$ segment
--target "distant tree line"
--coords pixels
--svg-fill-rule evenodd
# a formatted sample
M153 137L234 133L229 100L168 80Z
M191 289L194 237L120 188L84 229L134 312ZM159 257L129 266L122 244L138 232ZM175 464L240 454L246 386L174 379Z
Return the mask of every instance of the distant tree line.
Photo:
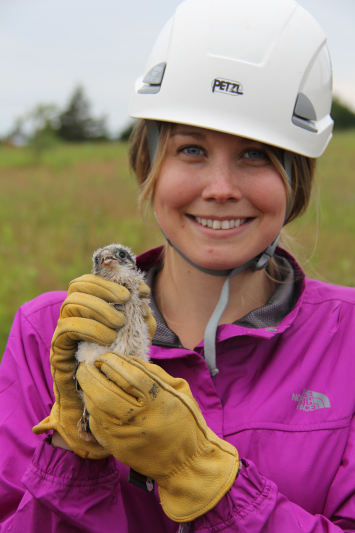
M334 130L340 130L355 129L355 113L353 112L344 104L335 96L332 103L331 115L334 121Z
M99 141L108 140L109 136L106 124L106 117L96 118L92 117L90 111L90 104L86 96L82 87L78 86L74 91L65 110L61 111L54 105L40 105L22 117L18 119L13 130L7 137L22 137L23 140L29 143L36 142L40 140L49 142L55 138L68 142Z
M133 130L135 123L136 122L132 122L126 126L120 133L118 139L119 141L123 142L127 142L129 139Z
M56 135L61 139L68 142L81 142L89 140L94 141L102 141L108 139L108 133L106 125L106 117L96 119L90 116L90 105L84 93L83 87L79 86L74 92L69 102L67 109L60 113L56 120L56 123L53 125Z

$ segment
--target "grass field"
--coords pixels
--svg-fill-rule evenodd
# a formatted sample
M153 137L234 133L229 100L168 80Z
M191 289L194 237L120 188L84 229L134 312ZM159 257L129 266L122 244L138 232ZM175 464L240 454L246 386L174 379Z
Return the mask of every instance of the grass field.
M95 249L111 242L123 242L137 253L163 242L159 230L152 224L142 221L136 210L137 189L134 178L127 169L126 144L84 144L80 145L59 145L44 154L40 165L34 163L33 154L26 148L0 147L0 274L2 281L0 288L0 354L3 353L13 317L19 305L45 291L66 289L71 279L91 270L91 255ZM354 286L355 236L355 186L354 182L355 154L355 132L344 134L337 133L324 156L320 159L317 174L317 190L307 214L288 230L292 238L292 249L309 275L333 283Z

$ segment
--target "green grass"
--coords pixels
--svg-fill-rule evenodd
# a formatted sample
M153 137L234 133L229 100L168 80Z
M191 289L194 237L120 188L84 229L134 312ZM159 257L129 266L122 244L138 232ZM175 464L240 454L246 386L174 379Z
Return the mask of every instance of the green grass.
M45 153L41 165L35 166L30 150L0 147L0 270L2 282L0 288L0 354L3 352L14 315L19 305L43 292L51 290L66 290L70 280L91 270L91 258L94 250L112 242L123 242L137 254L162 242L159 230L152 224L143 223L137 213L137 189L134 178L127 169L126 145L116 144L88 144L84 145L61 145Z
M137 189L134 178L128 170L125 144L107 143L103 144L58 145L42 154L41 164L37 165L30 149L0 146L0 273L2 281L0 288L0 354L3 352L14 315L19 305L45 291L66 289L71 279L90 271L92 254L95 249L111 242L121 242L131 247L136 254L163 242L160 232L154 225L142 221L137 212ZM355 221L355 189L353 176L355 165L355 132L343 134L337 133L324 156L320 160L317 173L320 192L318 201L315 194L307 214L288 230L297 244L293 246L308 275L333 283L354 286L353 272Z
M303 217L293 223L288 231L295 239L296 245L292 251L296 250L297 256L308 275L331 283L349 286L355 286L355 186L354 178L355 158L355 131L347 133L336 133L326 152L319 160L317 166L315 190L309 208Z

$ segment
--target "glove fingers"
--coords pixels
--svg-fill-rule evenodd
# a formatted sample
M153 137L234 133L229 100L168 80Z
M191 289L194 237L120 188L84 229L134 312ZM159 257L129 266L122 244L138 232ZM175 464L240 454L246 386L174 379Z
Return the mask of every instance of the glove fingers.
M57 327L54 335L53 350L55 356L64 357L68 358L68 351L75 349L77 342L83 340L108 346L117 338L117 331L110 328L98 322L84 318L77 318L75 317L70 319L59 319ZM51 361L53 365L55 363Z
M97 358L94 365L102 371L108 378L129 394L135 394L139 391L140 396L146 399L152 397L153 392L156 394L159 388L153 376L148 376L145 367L139 363L144 363L150 367L155 368L160 368L155 365L147 363L136 357L128 357L111 353L107 353Z
M119 398L115 397L106 402L107 405L101 404L97 388L94 390L93 386L87 388L89 397L90 395L98 408L102 405L101 410L113 417L119 416L122 422L136 414L144 408L148 410L154 405L161 404L161 395L167 399L166 390L171 391L170 387L159 386L158 382L150 377L140 369L130 364L131 358L125 359L112 353L108 353L96 359L95 364L101 371L94 372L90 366L87 371L98 378L104 386L99 394L107 394L108 387L115 395L119 395ZM187 413L186 409L181 409L182 404L179 398L176 394L170 395L169 405L164 408L164 418L167 425L171 423L174 425L176 421L186 417ZM80 383L80 368L78 372ZM149 365L153 367L156 365Z
M139 286L138 290L140 297L147 297L150 295L151 291L149 287L143 282L141 282Z
M123 391L130 396L139 399L141 405L146 403L147 399L154 399L158 393L159 387L156 382L144 374L140 369L133 367L123 360L119 361L117 365L112 365L111 361L118 357L114 354L106 354L99 357L95 362L95 366L112 382L113 382ZM112 357L107 359L108 365L105 358L108 355ZM104 360L100 360L102 356Z
M202 429L205 424L203 416L197 403L192 394L188 384L183 378L174 378L157 365L146 362L136 357L128 357L121 355L115 355L111 353L107 353L97 358L95 365L101 365L101 370L106 373L107 370L103 363L112 368L116 374L115 380L117 381L117 376L120 375L130 384L141 392L145 397L147 402L155 400L160 392L166 391L179 400L178 403L182 402L188 408L195 418L198 425Z
M130 294L128 289L117 283L108 281L98 276L91 274L87 274L73 280L69 285L68 296L75 292L86 293L97 297L110 303L124 303L130 299Z
M192 393L188 384L183 378L175 378L170 375L163 369L159 366L142 360L134 356L128 357L121 355L116 355L111 353L107 353L99 357L95 362L96 366L104 362L116 372L124 376L126 380L143 392L147 396L151 387L153 382L165 389L170 391L176 394L176 392L181 393L193 399ZM140 379L145 375L145 379ZM136 377L134 377L137 371ZM105 373L107 372L102 369Z
M96 406L100 410L114 417L119 417L125 413L131 408L140 408L146 403L144 397L141 392L128 384L118 376L111 376L118 378L114 381L109 379L98 369L90 364L88 366L81 364L78 369L76 376L84 394L84 400L90 413L94 415L90 410L87 402L92 402L94 405L94 411L96 411Z
M143 303L142 306L143 314L148 330L150 338L151 339L153 339L156 329L157 325L155 320L148 305L149 304Z
M152 314L149 314L145 319L146 325L147 323L148 331L151 341L153 339L157 326L156 322Z
M103 300L95 296L83 293L76 292L68 296L61 308L61 318L83 317L94 320L114 329L122 327L125 321L125 317L123 313L115 309L116 308Z

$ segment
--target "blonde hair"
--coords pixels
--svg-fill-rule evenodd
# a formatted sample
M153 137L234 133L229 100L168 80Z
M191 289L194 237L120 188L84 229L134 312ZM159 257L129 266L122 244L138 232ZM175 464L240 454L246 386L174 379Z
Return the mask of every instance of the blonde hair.
M168 143L174 124L170 123L161 123L159 130L159 140L157 149L154 160L153 166L151 166L151 159L149 153L147 134L144 120L139 120L134 128L130 138L129 153L129 163L136 176L140 189L140 193L138 201L139 210L143 214L144 206L152 206L155 191L155 187L159 176L161 167L166 151Z
M138 204L142 214L145 206L151 206L153 202L156 184L158 179L170 136L175 124L164 122L160 123L159 136L159 140L155 158L152 168L149 153L145 121L141 119L137 123L130 138L129 157L129 163L135 174L140 187L140 192ZM310 200L315 171L315 159L297 154L292 154L292 196L285 225L302 215L306 209ZM287 175L283 163L283 150L273 147L269 145L265 145L267 155L272 163L278 171L284 183L287 194L287 200L290 196L290 188Z

